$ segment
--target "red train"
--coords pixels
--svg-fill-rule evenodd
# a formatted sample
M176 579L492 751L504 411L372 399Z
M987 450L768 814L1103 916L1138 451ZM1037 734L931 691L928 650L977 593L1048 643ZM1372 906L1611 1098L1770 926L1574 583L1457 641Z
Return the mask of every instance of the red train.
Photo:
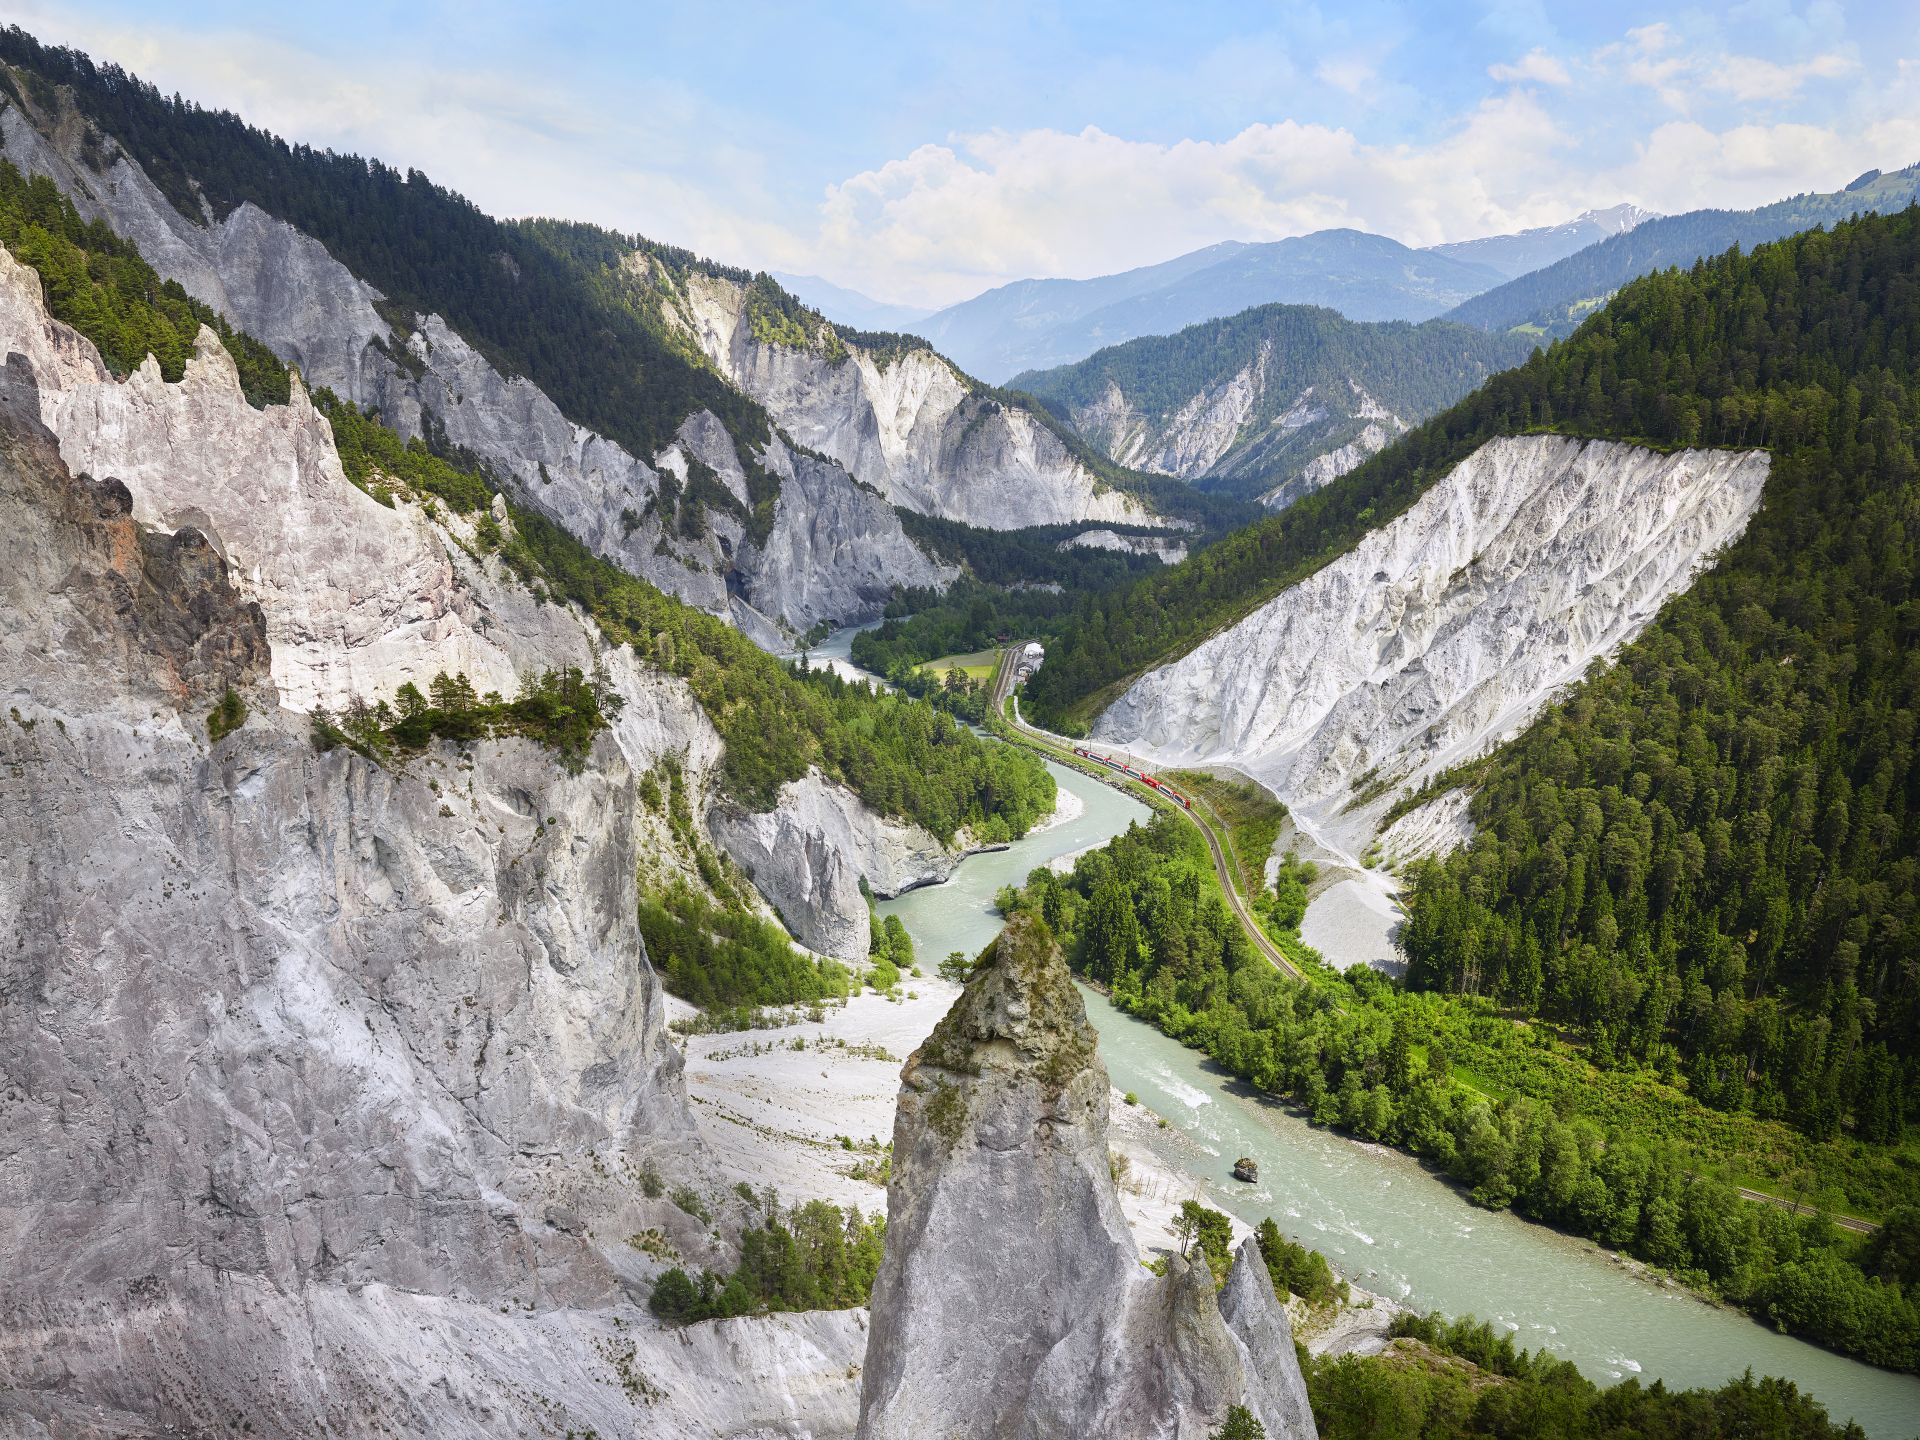
M1189 811L1192 807L1190 799L1174 787L1148 773L1108 756L1098 754L1085 747L1075 747L1073 753L1077 756L1109 767L1156 790Z

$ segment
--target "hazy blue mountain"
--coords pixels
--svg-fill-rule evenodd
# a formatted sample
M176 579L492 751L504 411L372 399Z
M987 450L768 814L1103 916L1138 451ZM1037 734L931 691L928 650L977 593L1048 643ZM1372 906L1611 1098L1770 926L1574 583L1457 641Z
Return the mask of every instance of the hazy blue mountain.
M1739 244L1747 248L1861 213L1899 210L1920 198L1920 164L1895 172L1868 171L1837 192L1801 194L1757 209L1741 211L1706 209L1652 219L1463 303L1446 317L1487 330L1523 329L1549 337L1567 334L1624 283L1658 269L1689 265Z
M773 272L773 278L791 294L832 321L861 330L880 332L912 331L933 312L930 308L891 304L816 276Z
M997 382L1023 370L1049 368L1079 360L1101 348L1141 336L1169 334L1189 325L1275 302L1323 305L1355 320L1425 320L1506 279L1494 266L1404 246L1386 237L1341 228L1257 245L1227 241L1156 265L1087 280L1023 280L997 288L928 317L915 328L973 374Z
M1627 231L1657 215L1625 202L1605 209L1586 211L1563 224L1433 246L1430 250L1453 258L1491 266L1511 279L1547 266L1593 244Z

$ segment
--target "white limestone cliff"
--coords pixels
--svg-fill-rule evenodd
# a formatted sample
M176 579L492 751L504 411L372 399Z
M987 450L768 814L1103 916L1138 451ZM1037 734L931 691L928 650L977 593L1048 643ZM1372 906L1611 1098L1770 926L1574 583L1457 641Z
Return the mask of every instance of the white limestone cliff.
M604 736L578 775L526 739L488 740L386 770L343 748L316 752L303 718L278 708L268 670L268 620L197 530L168 535L138 525L125 484L72 476L44 427L28 365L16 355L0 375L0 605L1 766L0 846L22 863L0 868L0 925L10 937L0 1035L0 1356L10 1434L409 1433L512 1437L554 1426L615 1433L649 1417L681 1434L846 1434L861 1336L855 1316L740 1322L683 1340L647 1318L643 1296L660 1263L625 1242L636 1230L657 1229L691 1255L710 1244L707 1228L636 1180L649 1163L684 1184L706 1183L657 986L635 923L636 830L621 747ZM247 702L245 722L216 744L205 720L225 693Z
M310 237L250 204L199 225L180 214L134 161L109 139L95 137L105 163L95 170L80 159L84 120L67 112L44 134L15 105L0 102L0 142L15 165L54 180L87 219L101 219L135 243L149 263L301 369L306 380L378 413L406 438L435 432L513 482L521 497L601 553L691 604L732 620L766 649L785 648L781 627L801 633L822 619L850 623L878 615L873 574L905 587L939 587L955 574L909 541L890 509L830 466L810 475L776 510L775 533L761 554L738 515L713 512L699 537L684 536L656 513L662 467L674 465L674 445L658 456L637 458L616 442L574 422L532 381L504 375L439 316L416 317L411 332L397 333L378 308L381 296ZM732 438L708 411L689 416L677 441L722 473L740 468ZM844 561L851 550L865 557L865 571L847 579ZM761 463L781 474L782 460L768 454Z
M1139 678L1096 722L1097 736L1163 763L1232 764L1274 791L1304 829L1349 858L1366 844L1391 797L1519 732L1557 692L1642 631L1664 603L1741 533L1760 500L1769 465L1764 452L1688 451L1664 454L1626 444L1535 436L1492 440L1468 457L1401 516L1361 539L1353 549L1173 663Z
M635 774L670 758L681 764L703 814L712 811L721 740L684 683L641 664L630 652L606 648L591 621L570 606L537 603L496 560L476 559L415 505L383 506L346 479L326 419L313 409L296 378L290 404L255 410L245 401L231 357L205 330L180 382L167 383L151 359L123 382L112 379L91 343L46 313L37 274L0 247L0 355L23 355L37 379L37 410L73 470L127 483L137 520L167 532L192 525L231 563L236 587L263 607L279 699L293 709L340 708L352 697L387 698L409 680L424 689L436 674L465 672L479 689L513 693L521 676L564 665L603 669L625 701L613 734ZM883 895L945 874L953 859L930 837L883 820L836 786L832 804L796 803L793 812L713 824L713 835L759 878L764 895L812 947L848 960L865 957L868 940L861 874ZM781 449L777 457L805 487L824 466ZM859 584L859 560L849 557L838 585ZM778 834L779 843L763 848L760 833Z
M760 340L746 312L746 289L736 282L695 271L686 278L683 307L669 310L728 379L761 403L795 442L830 457L896 505L985 528L1006 529L1089 520L1143 524L1155 518L1135 497L1104 484L1034 415L987 396L925 345L882 356L849 342L838 353Z

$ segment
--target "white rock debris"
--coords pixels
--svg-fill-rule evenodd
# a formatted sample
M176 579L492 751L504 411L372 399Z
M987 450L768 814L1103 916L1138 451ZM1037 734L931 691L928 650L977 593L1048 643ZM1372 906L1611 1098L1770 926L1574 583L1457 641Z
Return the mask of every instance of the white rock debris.
M1098 720L1096 735L1164 763L1232 763L1283 799L1301 827L1349 858L1367 842L1391 797L1519 732L1557 692L1646 628L1664 602L1742 533L1761 496L1769 461L1764 452L1692 451L1664 454L1624 444L1542 436L1493 440L1480 448L1397 519L1362 538L1355 548L1170 665L1143 676Z

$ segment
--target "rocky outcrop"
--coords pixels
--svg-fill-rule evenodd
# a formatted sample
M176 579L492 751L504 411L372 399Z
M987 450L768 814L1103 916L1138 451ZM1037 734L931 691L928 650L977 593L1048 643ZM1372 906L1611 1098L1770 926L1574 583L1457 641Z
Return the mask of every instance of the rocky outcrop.
M732 280L694 271L686 275L681 306L669 310L725 376L760 403L797 443L831 458L895 505L985 528L1007 529L1090 520L1150 524L1154 517L1139 500L1102 482L1032 411L995 399L924 344L882 354L835 337L831 350L823 344L797 345L760 339L747 312L747 288Z
M882 898L946 879L959 857L922 828L876 817L850 791L813 771L781 787L774 809L761 814L722 804L709 815L708 826L715 838L742 867L802 943L819 953L856 961L867 957L869 946L868 902L860 887L863 876L873 894Z
M1352 550L1166 667L1143 676L1097 721L1095 734L1165 763L1233 764L1284 800L1297 823L1349 858L1365 845L1390 798L1520 731L1558 691L1643 630L1664 602L1742 533L1761 496L1769 461L1764 452L1684 451L1668 454L1617 443L1536 436L1493 440L1472 454L1397 519L1362 538Z
M1084 1436L1198 1439L1222 1423L1230 1406L1245 1404L1273 1440L1314 1436L1286 1318L1257 1252L1243 1249L1226 1295L1218 1298L1206 1265L1171 1257L1164 1277L1143 1270L1108 1172L1108 1077L1095 1052L1096 1037L1057 948L1039 921L1017 915L977 965L963 995L904 1068L894 1136L887 1251L873 1293L871 1336L862 1380L861 1440Z
M741 568L747 596L769 604L796 630L804 632L820 621L856 620L879 614L897 587L943 589L959 577L960 567L933 561L908 540L891 505L874 492L848 483L842 469L790 448L776 436L767 449L766 467L783 479L772 528L764 544L746 553Z
M235 565L237 584L265 607L273 646L274 679L286 704L339 706L351 695L389 695L407 680L424 686L439 670L466 672L481 689L513 690L517 668L511 650L586 656L585 635L561 613L504 590L489 607L459 577L454 556L416 506L383 507L345 479L326 419L314 410L297 378L290 404L255 410L245 401L231 356L205 328L181 381L168 384L151 358L122 383L111 378L92 344L46 314L38 275L0 248L0 352L24 355L38 380L39 416L54 432L70 468L126 482L138 521L165 531L192 525Z
M1187 544L1181 540L1157 536L1123 535L1108 529L1095 529L1081 532L1060 541L1061 549L1079 547L1151 556L1169 565L1178 564L1187 556Z
M1268 509L1281 509L1346 473L1409 428L1351 376L1293 391L1273 361L1273 341L1263 338L1253 359L1221 380L1203 386L1172 412L1157 416L1145 413L1113 381L1090 403L1071 411L1076 431L1121 464L1182 479L1250 477L1273 482L1259 496Z
M250 204L198 224L178 212L134 160L98 131L89 143L97 164L83 162L87 122L71 112L31 120L17 105L0 101L0 140L13 163L54 180L87 218L103 220L137 245L149 263L299 367L306 380L374 411L405 437L433 435L482 461L525 500L609 558L692 605L732 620L765 648L785 648L781 626L799 633L823 618L850 624L879 615L874 572L903 587L939 587L954 574L908 540L891 510L832 465L810 474L783 506L765 554L749 535L745 510L711 509L694 535L662 511L662 476L683 478L690 454L713 468L744 503L740 449L721 421L705 410L689 415L675 443L653 457L636 457L612 440L574 422L532 381L503 374L439 316L415 316L408 331L388 323L395 309L310 237ZM756 457L774 475L792 466L767 453ZM856 548L866 562L848 578L844 561Z
M63 1433L364 1433L379 1426L475 1434L521 1434L537 1409L516 1352L577 1327L569 1313L638 1299L655 1264L622 1242L639 1228L664 1227L695 1248L706 1233L636 1184L643 1161L698 1176L678 1061L635 922L633 784L618 745L603 738L579 775L527 740L488 741L386 770L343 748L316 752L303 717L278 709L267 666L269 622L196 529L161 534L138 524L126 485L72 476L40 414L29 364L14 356L0 386L0 599L11 619L1 630L0 845L20 862L0 872L0 1094L0 1358L12 1411ZM446 1344L422 1331L481 1327L503 1342L414 1388ZM591 1387L546 1403L612 1419ZM238 725L215 744L207 719L217 705ZM360 1302L367 1288L401 1297L384 1307ZM525 1333L507 1344L505 1310Z

